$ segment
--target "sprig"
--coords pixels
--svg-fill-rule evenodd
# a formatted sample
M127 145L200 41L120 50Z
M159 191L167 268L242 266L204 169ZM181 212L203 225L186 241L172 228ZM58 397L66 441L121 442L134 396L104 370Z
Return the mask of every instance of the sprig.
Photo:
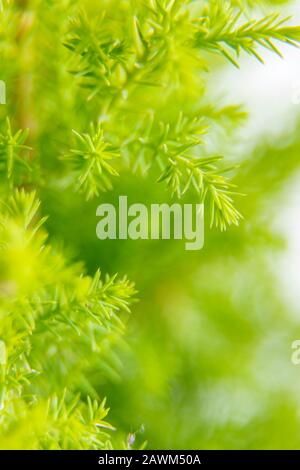
M41 447L47 449L73 449L77 450L90 449L105 449L109 444L110 437L109 432L115 429L104 419L107 415L109 410L105 406L105 399L100 404L97 400L93 400L88 396L85 403L79 395L70 396L65 389L62 397L54 396L49 399L47 405L46 417L48 425L48 429L40 436L41 442Z
M94 388L90 382L89 374L90 366L94 371L111 370L117 367L113 346L119 341L124 332L124 315L128 315L135 291L133 284L126 279L108 275L102 280L99 269L93 277L84 275L82 265L71 264L53 247L46 243L46 235L42 225L46 219L39 216L40 204L34 193L28 193L22 189L17 191L2 204L0 214L0 265L1 269L0 286L0 400L1 446L9 446L10 436L18 433L26 439L25 423L30 415L30 438L35 448L59 448L86 449L111 447L109 432L114 429L104 419L108 411L105 407L105 401L99 402ZM61 382L68 386L61 396ZM78 395L78 388L85 391L83 398ZM50 396L47 407L43 399ZM16 270L16 260L19 264Z
M234 206L233 197L239 194L235 189L235 185L231 183L227 177L221 174L222 170L217 165L223 157L217 156L202 158L190 158L181 154L169 159L169 164L164 171L158 180L158 182L166 181L171 190L172 194L176 194L180 199L192 186L199 195L201 203L205 203L207 199L210 207L210 224L212 228L213 224L224 232L227 226L232 224L237 225L242 217L238 210Z
M112 30L108 27L110 21L105 18L105 14L93 20L89 19L83 9L79 14L70 21L68 33L64 44L73 54L73 63L70 72L79 79L81 85L90 90L89 100L98 93L103 94L111 93L116 91L117 85L116 79L118 76L118 64L124 63L126 56L125 40L114 37Z
M118 176L117 170L109 163L120 156L119 150L105 140L102 126L99 123L97 126L91 125L90 133L79 133L73 130L75 136L79 147L71 149L69 153L62 158L67 160L71 163L73 170L77 188L84 193L87 199L91 199L95 196L98 196L101 191L106 191L112 188L110 176Z
M13 133L9 118L7 117L5 129L0 135L0 171L6 174L7 179L12 182L14 178L29 172L32 170L27 155L31 148L25 144L28 134L28 130L19 130L15 133Z
M220 53L228 59L233 64L237 67L240 67L236 59L242 50L256 58L263 63L263 59L257 49L260 46L272 51L281 57L281 53L273 41L286 43L294 46L298 46L300 39L300 27L285 25L290 18L282 18L277 14L272 14L264 17L258 20L254 19L249 21L243 22L243 14L242 10L233 9L229 3L217 0L209 3L202 15L196 22L197 28L195 35L195 46L204 49ZM230 52L231 49L235 52L235 58Z

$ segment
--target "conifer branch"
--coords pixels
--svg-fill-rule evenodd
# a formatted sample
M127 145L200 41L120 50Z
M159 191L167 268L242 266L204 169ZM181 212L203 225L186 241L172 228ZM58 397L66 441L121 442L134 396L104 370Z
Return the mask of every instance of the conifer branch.
M103 344L107 350L111 339L113 345L124 333L122 315L130 313L130 305L135 292L134 286L126 279L119 279L115 276L101 280L99 270L93 278L82 275L82 266L71 265L46 242L46 233L42 226L46 219L38 217L39 202L33 193L27 193L22 189L15 192L2 207L0 215L0 238L1 242L0 261L2 276L0 286L0 373L0 421L2 425L1 442L4 431L7 439L17 426L21 435L23 422L14 423L14 416L18 408L24 416L36 416L38 427L33 423L31 428L34 445L39 448L105 448L110 445L109 431L113 429L104 419L107 413L104 402L99 404L95 399L97 395L89 381L87 374L93 360L99 364L108 360L103 352ZM50 384L59 389L62 379L69 385L62 396L50 398L46 415L42 396L48 392ZM77 393L79 383L86 383L94 398L80 398ZM17 255L20 268L17 273L13 266ZM81 361L83 356L91 358L89 364ZM31 257L28 265L27 256ZM55 356L50 352L56 350Z
M27 173L31 171L31 166L26 154L25 151L30 152L31 148L25 144L28 136L28 130L20 130L13 134L12 130L10 120L7 118L4 132L0 133L0 170L6 177L8 181L12 181L13 178L17 178L27 172Z
M287 26L286 23L291 18L282 18L277 14L272 14L264 17L258 20L254 19L246 22L242 22L242 10L235 11L229 3L217 1L210 2L208 7L204 11L202 17L196 21L195 45L200 48L220 53L224 56L237 67L239 67L238 63L235 57L230 53L230 49L234 51L238 58L241 50L255 57L263 64L263 58L257 50L258 45L274 52L281 57L281 53L273 41L281 42L298 47L300 40L300 27L296 26Z
M237 193L228 177L221 176L213 158L214 168L207 168L206 155L202 164L199 155L200 146L203 142L201 136L209 125L220 120L221 116L215 106L209 104L202 108L202 119L184 116L185 123L180 132L174 131L173 123L161 122L153 108L141 114L134 104L133 96L158 85L163 90L181 90L199 85L190 84L206 67L203 54L205 50L220 53L236 66L242 50L263 62L258 46L282 55L274 42L283 42L297 47L300 39L300 27L288 26L286 18L280 18L278 14L272 14L259 19L248 20L235 2L214 0L210 2L199 2L199 7L203 6L200 16L193 14L188 1L176 0L152 0L136 6L132 23L127 27L105 13L99 19L91 19L82 11L71 22L65 45L72 53L75 69L71 72L81 79L81 84L90 90L89 98L97 97L106 103L103 107L103 125L111 141L119 143L120 155L126 160L133 161L133 170L140 168L144 174L156 162L163 171L159 180L166 180L172 192L178 196L194 187L202 200L210 203L211 223L223 229L232 223L237 224L241 216L235 208L233 198ZM72 150L73 161L77 161L78 187L90 198L111 187L109 176L117 173L110 165L98 172L95 158L91 160L86 152L80 163L78 151ZM121 115L126 119L126 137L121 136L123 131L118 121ZM194 135L190 135L190 127L199 126L200 120L203 128L194 129ZM108 149L107 153L113 153L113 149ZM230 113L229 107L224 115Z

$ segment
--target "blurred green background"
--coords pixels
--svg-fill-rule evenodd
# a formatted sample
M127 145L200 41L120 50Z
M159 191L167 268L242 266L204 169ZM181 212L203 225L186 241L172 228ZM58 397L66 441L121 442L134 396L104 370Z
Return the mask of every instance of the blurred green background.
M51 14L52 2L45 2L44 12L35 4L39 20L36 27L39 46L32 55L23 53L23 59L13 64L15 52L8 49L2 63L11 63L4 75L8 89L8 107L17 116L16 120L36 130L35 143L45 181L39 189L43 214L49 215L46 225L51 242L62 245L74 260L84 261L88 273L93 274L100 265L102 272L126 274L136 283L139 298L128 321L126 340L103 367L103 376L90 379L100 396L107 396L111 408L109 420L117 429L113 437L117 443L135 433L136 447L146 441L149 449L209 449L300 448L300 368L291 363L291 343L300 336L299 295L300 278L297 252L289 251L291 234L300 233L298 203L286 218L282 218L295 195L300 182L300 135L299 108L293 101L293 84L300 72L300 52L283 50L286 61L266 55L266 65L257 64L254 59L242 59L241 70L232 71L232 65L210 59L214 73L209 84L211 99L248 104L250 118L231 133L221 129L217 143L209 143L241 165L234 181L246 196L238 199L238 208L245 218L240 225L222 233L205 225L205 248L198 252L185 251L182 241L101 241L96 238L96 207L102 202L117 202L119 195L128 195L129 202L152 203L171 200L165 187L156 183L157 175L154 170L146 175L126 171L115 181L113 190L88 203L63 181L57 182L64 166L57 157L59 147L63 149L71 128L82 129L96 112L97 101L86 102L86 97L67 76L64 64L65 50L59 47L63 20ZM21 73L30 81L24 85L33 89L21 113L15 109L21 103L13 98L17 88L13 79ZM299 10L296 4L280 6L283 15ZM58 60L47 61L48 47ZM57 12L63 13L64 3L54 5ZM85 1L86 6L92 10L97 2ZM26 49L30 38L18 46Z

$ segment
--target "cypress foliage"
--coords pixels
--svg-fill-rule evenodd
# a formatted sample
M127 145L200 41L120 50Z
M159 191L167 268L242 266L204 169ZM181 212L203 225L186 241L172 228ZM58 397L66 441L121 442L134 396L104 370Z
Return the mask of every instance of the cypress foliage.
M215 69L226 61L238 68L241 54L248 54L263 62L264 48L279 55L282 42L297 47L300 41L300 27L290 25L289 20L276 13L264 12L267 2L262 2L260 11L251 8L259 2L209 0L117 0L16 0L2 3L0 18L1 78L7 84L7 104L0 108L0 244L0 444L2 448L65 449L110 449L113 445L113 427L106 418L108 410L104 396L99 397L95 385L98 376L118 363L117 348L121 344L132 303L136 295L134 284L125 277L101 274L99 269L93 276L87 273L83 264L74 260L55 238L49 239L46 228L47 210L39 201L46 190L63 199L65 191L73 191L78 197L93 200L114 187L115 181L129 171L153 180L153 184L164 184L175 199L189 193L194 200L205 204L211 226L223 231L233 224L238 226L243 216L238 208L243 187L237 187L232 178L240 170L230 163L230 156L211 154L206 140L215 137L218 125L230 130L247 118L244 110L234 104L223 108L212 101L206 87ZM131 439L122 446L130 447Z

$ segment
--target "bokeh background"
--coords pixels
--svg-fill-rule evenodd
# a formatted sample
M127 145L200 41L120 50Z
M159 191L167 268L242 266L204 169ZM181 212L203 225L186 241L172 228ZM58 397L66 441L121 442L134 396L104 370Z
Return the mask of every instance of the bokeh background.
M209 449L300 448L300 368L291 362L292 342L300 337L300 243L300 195L300 50L282 46L284 60L268 52L264 51L265 65L260 64L253 58L242 57L240 70L222 60L213 61L214 72L208 84L211 99L222 104L243 104L250 116L231 132L220 127L216 141L208 142L208 146L223 153L230 160L241 164L234 181L246 196L237 201L244 218L240 225L222 233L205 225L205 248L198 252L187 252L181 241L99 241L96 237L96 207L102 202L117 202L119 195L128 195L129 202L150 203L170 200L165 188L155 183L155 175L126 172L114 183L114 190L88 203L71 188L56 180L55 173L59 174L61 164L52 158L59 141L63 142L66 129L82 125L85 120L80 114L92 115L94 104L83 104L84 100L76 95L76 86L61 87L65 72L47 59L42 50L51 41L59 41L59 24L53 17L51 26L40 23L42 38L41 50L33 57L28 56L15 67L41 67L47 79L35 85L34 98L24 106L24 113L19 115L20 121L31 121L31 128L37 127L38 144L43 153L42 167L52 170L54 177L39 189L43 213L50 215L46 225L51 241L64 247L73 259L84 261L88 273L92 274L100 266L103 272L126 274L137 284L138 300L128 321L126 338L102 366L103 374L95 378L94 385L101 396L107 396L111 410L109 420L117 429L114 439L117 443L134 433L137 447L146 441L149 449ZM295 24L300 23L300 2L291 2L278 7L285 17L292 11ZM73 94L78 101L79 115L73 116ZM8 86L8 97L13 95L15 87L5 76ZM44 115L42 129L35 123L36 115ZM13 110L15 101L9 97L8 106ZM53 132L56 137L53 143L49 137ZM63 112L59 111L61 101L64 105Z
M253 59L243 58L240 71L221 65L211 84L211 92L220 103L243 103L249 113L249 119L235 135L220 135L217 145L230 151L231 156L242 163L241 175L236 182L246 195L238 204L245 219L238 228L231 228L225 234L205 229L205 248L199 252L186 252L181 241L98 241L95 235L95 210L101 199L89 204L72 194L64 194L64 206L51 194L45 193L44 205L50 215L48 227L52 236L61 238L86 265L91 274L99 266L105 271L126 274L136 282L139 300L129 321L126 344L116 358L119 364L111 364L99 386L101 395L108 395L111 408L110 420L123 435L134 432L137 443L148 442L148 447L172 449L299 448L300 436L300 368L291 363L292 342L300 337L299 300L300 282L299 266L300 258L299 175L300 157L300 106L298 102L300 85L300 50L285 47L283 60L267 52L264 66ZM115 186L113 194L105 195L105 201L116 203L119 195L128 194L129 201L149 204L168 198L164 190L153 185L151 177L125 175ZM294 15L297 8L300 22L300 8L297 2L289 7Z

